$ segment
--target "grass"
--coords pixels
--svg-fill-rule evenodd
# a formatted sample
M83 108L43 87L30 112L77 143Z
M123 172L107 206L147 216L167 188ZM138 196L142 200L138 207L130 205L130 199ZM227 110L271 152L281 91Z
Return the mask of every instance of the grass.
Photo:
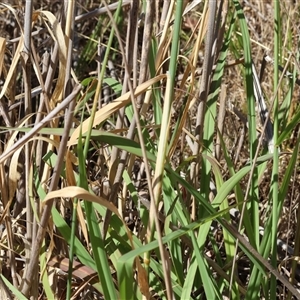
M13 299L300 299L298 258L299 254L299 171L298 38L297 27L291 16L297 17L300 11L298 4L291 6L288 1L244 1L242 6L239 0L217 1L163 1L159 7L155 1L122 1L69 1L64 10L60 2L41 1L38 7L28 0L24 7L20 3L0 4L0 45L0 71L2 83L0 107L0 128L1 266L1 298ZM266 53L272 62L262 62ZM263 93L257 87L260 83Z

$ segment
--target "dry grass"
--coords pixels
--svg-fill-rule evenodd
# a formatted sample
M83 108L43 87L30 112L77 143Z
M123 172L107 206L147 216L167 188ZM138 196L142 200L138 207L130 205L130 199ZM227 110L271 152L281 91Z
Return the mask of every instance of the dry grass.
M160 177L151 152L156 160L161 134L159 130L164 106L169 99L166 75L171 59L171 24L162 2L152 0L154 6L159 2L162 7L146 17L140 14L142 9L131 6L125 0L117 24L113 23L105 7L93 16L86 17L86 13L98 9L100 1L79 1L74 12L63 10L63 1L41 1L34 5L30 56L26 56L25 8L20 1L0 3L0 73L1 77L0 106L0 177L1 221L0 298L14 299L16 289L32 299L46 299L50 294L61 300L70 296L67 291L71 239L65 237L69 235L75 216L77 220L74 233L87 253L85 262L77 253L73 264L72 299L104 299L105 292L99 282L93 239L90 235L89 208L79 200L78 205L74 198L88 199L101 205L92 208L106 249L111 277L118 295L120 280L116 262L130 251L137 239L142 244L151 243L156 227L155 238L160 241L160 230L163 236L202 218L210 222L201 205L186 186L177 182L175 187L171 174L169 195L164 180L169 171ZM206 102L200 101L199 90L207 92L205 100L209 99L212 77L229 24L224 8L220 21L226 23L225 32L220 31L216 56L210 60L212 71L208 75L207 84L203 83L205 59L208 41L204 39L209 23L205 3L192 7L193 1L183 1L190 8L183 17L175 85L172 100L169 127L162 128L175 139L167 138L167 156L173 170L183 175L196 191L205 180L202 176L200 153L207 151L202 137L204 132L199 115L199 107ZM210 142L213 171L209 171L208 180L217 185L214 166L219 168L223 182L233 177L226 159L225 148L232 162L235 173L244 168L250 156L247 121L247 106L241 36L237 28L230 44L218 97L218 103L214 120L222 134L221 140L216 129ZM292 256L299 256L297 237L299 220L300 162L298 157L290 183L282 182L299 138L299 123L281 145L278 181L280 186L288 184L278 224L278 236L285 245L278 248L278 273L290 278ZM251 52L256 69L261 70L264 55L274 56L273 1L258 1L250 0L243 3L251 40ZM142 264L136 259L133 269L139 276L133 279L138 291L132 298L143 295L148 299L168 299L172 295L179 299L170 271L149 267L146 257ZM229 288L231 263L221 221L208 236L201 251L210 267L213 282L226 278L222 292L222 296L232 296ZM300 12L300 5L281 0L282 17L282 68L290 56L289 71L300 73L297 59L299 30L295 22ZM258 190L259 199L259 225L264 227L270 218L273 162L269 160L260 174ZM236 282L242 298L246 295L251 274L249 257L240 253ZM187 276L194 251L194 243L189 232L178 240L182 254L182 276ZM261 83L269 108L274 94L274 64L266 63ZM176 266L170 253L173 245L171 240L168 247L161 244L150 255L153 262L161 263L160 256L165 258L174 275ZM91 120L95 128L137 141L141 146L136 153L126 144L95 132L88 136ZM299 110L299 85L292 87L291 105L287 113L290 122ZM104 74L105 80L101 83L101 63L105 64L105 53L112 29L117 29L112 41ZM205 285L194 284L189 297L196 299L207 292ZM279 91L279 103L282 104L291 86L285 77ZM183 215L187 212L187 223L173 215L178 201L183 207ZM282 281L278 278L277 299L285 299L288 293ZM238 200L236 190L232 190L227 198L229 205L235 206ZM251 179L246 174L239 182L243 193ZM79 186L96 194L98 199L79 191L73 186ZM297 267L293 285L299 289L300 272ZM42 203L43 199L53 191L58 191L55 198ZM217 191L209 188L208 195L211 202L215 199ZM150 36L157 45L156 51L149 55L151 49ZM186 279L179 276L175 283L182 288ZM162 184L162 188L152 188L153 178ZM164 199L171 195L177 195L170 203ZM135 98L136 107L126 108ZM263 125L258 122L257 131L261 133ZM282 123L279 131L284 132L287 125ZM237 226L239 219L227 220ZM151 205L157 200L158 211ZM87 141L88 149L79 143ZM119 215L125 224L117 223ZM228 17L233 6L230 0ZM259 287L261 297L267 297ZM225 149L218 145L224 140ZM14 286L9 288L5 278ZM145 270L149 272L149 283L147 279ZM204 276L197 273L193 279ZM117 8L108 2L113 11ZM161 164L167 169L167 161Z

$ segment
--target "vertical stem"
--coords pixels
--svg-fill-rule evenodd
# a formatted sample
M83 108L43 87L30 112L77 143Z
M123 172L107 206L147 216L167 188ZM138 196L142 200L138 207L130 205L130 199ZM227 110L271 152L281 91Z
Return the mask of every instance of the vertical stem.
M64 93L64 97L68 96L71 91L71 69L73 49L74 25L74 15L76 3L74 0L64 1L64 6L66 14L66 20L65 31L67 51L66 74L64 87L65 87ZM73 203L73 210L71 232L71 239L69 255L69 268L68 273L67 288L66 299L71 299L71 288L73 269L74 244L75 233L76 229L77 219L77 211L78 199L76 198ZM75 101L70 103L68 109L70 118L72 118L73 113L72 112L75 106ZM71 124L72 122L70 119L69 121Z
M168 141L170 121L172 102L174 98L174 89L179 47L179 40L180 36L183 6L183 1L177 1L172 41L169 72L167 78L166 90L161 127L155 171L153 182L152 184L154 201L151 201L148 228L147 230L148 242L153 241L155 225L156 225L156 231L158 236L158 240L161 240L161 234L157 214L157 210L161 195L162 183L168 145ZM165 260L163 260L163 270L166 277L166 283L167 299L173 299L173 292L170 283L170 274L166 268ZM147 252L144 257L144 261L148 262L151 254ZM160 244L160 253L162 258L164 257L163 246Z
M280 54L280 5L278 0L274 1L274 67L274 91L275 95L274 102L274 146L274 150L273 165L271 183L272 195L271 195L273 203L272 208L272 252L271 263L276 269L277 263L277 234L278 214L277 210L278 204L278 169L279 167L278 162L279 150L277 145L278 133L278 88L277 90L279 74L278 69ZM276 299L276 280L275 276L271 276L270 289L270 299Z
M196 125L195 134L196 140L194 144L193 155L199 155L200 146L203 135L203 127L204 119L206 108L206 103L209 90L208 84L212 66L212 52L214 37L214 32L216 13L216 0L212 0L208 2L208 21L206 37L205 50L203 66L203 74L201 80L200 92L199 97L200 102L197 109L197 121ZM197 186L198 170L199 162L193 162L191 165L190 177L194 184L194 186Z
M31 32L32 20L33 4L31 0L26 0L25 8L24 39L24 46L22 54L23 71L25 99L25 115L30 114L32 110L31 99ZM28 141L25 145L25 163L23 168L25 168L25 185L28 189L25 189L26 205L26 214L27 240L30 245L32 244L32 228L33 216L31 206L30 195L28 191L33 189L29 189L30 183L29 169L30 165L30 151L32 143ZM38 293L37 284L37 276L34 276L32 283L31 290L34 294L32 295L35 299ZM29 125L29 121L26 121L25 126L28 127ZM30 257L29 251L27 250L26 256ZM37 270L34 274L38 274Z
M54 202L54 198L45 204L41 219L40 220L40 224L36 238L33 242L30 259L25 272L25 278L20 288L22 293L26 296L28 296L32 285L33 275L36 271L38 264L40 250L43 242L46 231L46 228L51 214L51 210ZM63 164L66 146L69 139L69 132L72 122L72 107L67 112L66 120L63 134L57 156L58 158L55 166L53 172L53 176L49 188L49 192L56 190L58 185ZM82 86L76 86L71 94L57 107L46 117L44 122L49 122L48 118L49 119L53 118L53 115L56 115L60 110L65 109L66 105L70 105L71 100L72 102L79 92Z

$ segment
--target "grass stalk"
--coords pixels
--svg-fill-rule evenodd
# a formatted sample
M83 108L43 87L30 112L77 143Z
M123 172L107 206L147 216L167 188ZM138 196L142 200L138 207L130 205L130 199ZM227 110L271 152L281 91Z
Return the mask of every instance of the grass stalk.
M153 216L157 215L158 205L161 199L162 180L163 180L164 167L166 160L167 154L169 130L171 105L174 97L174 86L177 64L181 23L183 7L183 1L178 1L176 8L175 19L172 40L169 73L167 76L167 81L165 99L162 117L161 129L161 133L158 145L158 156L157 156L155 172L153 182L153 190L154 202L151 202L150 211L150 215L148 231L148 243L153 240L154 232L154 223ZM173 298L172 294L173 294L170 284L167 284L167 298L169 299ZM164 273L169 279L169 274L166 268L165 264L163 264ZM148 251L145 257L147 262L150 256ZM159 231L159 224L156 220L156 227L158 233ZM163 249L160 250L163 254ZM170 280L166 281L170 283Z
M278 95L278 84L279 76L278 67L280 63L281 52L280 41L281 37L280 14L280 3L276 0L274 3L274 98L274 115L273 113L274 121L274 144L277 145L279 125L279 121L278 116L279 112ZM271 251L272 251L271 258L271 264L276 268L277 262L277 226L279 218L278 210L279 204L279 200L278 196L279 188L278 178L279 172L279 147L275 145L274 150L273 164L271 180L271 192L270 192L272 207L272 231L271 238L272 242ZM270 285L270 299L276 298L276 278L273 276L271 276Z

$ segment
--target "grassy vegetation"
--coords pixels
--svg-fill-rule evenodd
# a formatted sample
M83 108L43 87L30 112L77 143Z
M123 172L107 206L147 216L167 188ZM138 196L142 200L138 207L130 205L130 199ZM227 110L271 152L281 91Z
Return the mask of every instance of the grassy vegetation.
M203 1L199 0L173 1L44 1L33 5L33 1L0 3L0 70L1 80L0 103L0 131L1 262L0 299L299 299L300 270L298 264L300 247L299 172L299 29L295 20L299 17L300 6L290 1Z

